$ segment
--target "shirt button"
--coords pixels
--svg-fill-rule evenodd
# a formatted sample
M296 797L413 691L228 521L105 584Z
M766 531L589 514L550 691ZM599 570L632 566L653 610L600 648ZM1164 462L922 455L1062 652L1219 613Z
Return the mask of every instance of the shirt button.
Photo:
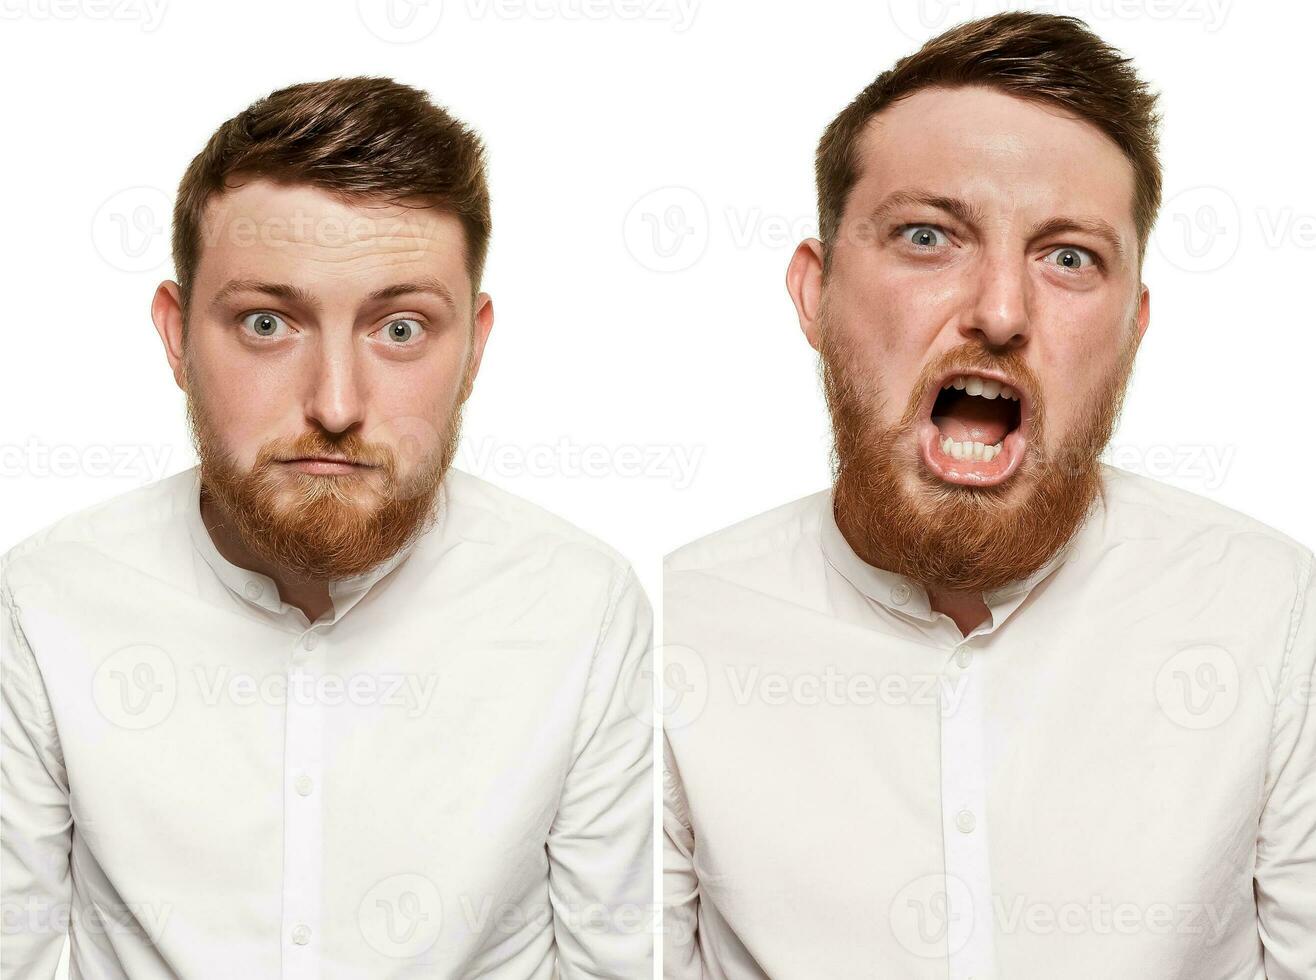
M309 927L303 924L299 924L292 930L291 937L294 944L299 945L306 945L310 942L311 932Z
M964 833L970 833L976 828L976 819L973 813L967 809L963 809L956 814L955 821L957 829Z
M961 647L957 652L955 657L957 665L962 669L966 669L970 666L973 656L973 652L969 649L965 647Z
M252 600L259 599L263 592L263 587L257 582L253 581L249 581L245 588L245 593L248 598Z
M892 589L891 596L892 601L898 605L903 605L911 599L912 592L909 586L903 582L898 584Z
M294 784L297 793L304 797L309 796L313 788L313 781L308 775L302 774L297 777Z
M318 642L318 634L312 631L307 633L304 637L302 643L303 647L308 651L314 650Z

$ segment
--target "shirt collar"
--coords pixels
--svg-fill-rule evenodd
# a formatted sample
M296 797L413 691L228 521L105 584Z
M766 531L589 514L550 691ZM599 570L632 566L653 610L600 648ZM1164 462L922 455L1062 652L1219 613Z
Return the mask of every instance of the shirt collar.
M293 607L281 599L277 585L273 579L261 573L235 565L221 554L202 518L200 504L200 465L194 467L185 509L189 533L194 547L212 569L222 584L243 601L280 615ZM334 606L333 620L337 620L377 582L398 567L415 549L425 535L423 531L386 561L364 573L329 582L329 590ZM440 523L446 507L446 484L441 487L436 505L436 517L430 526Z
M837 525L832 504L832 493L820 494L822 510L820 529L822 549L829 564L863 594L891 611L928 622L934 622L939 614L931 609L929 597L923 584L905 576L865 563L853 550ZM1032 590L1073 556L1079 534L1075 533L1047 563L1030 575L982 594L995 626L999 626L1027 597Z

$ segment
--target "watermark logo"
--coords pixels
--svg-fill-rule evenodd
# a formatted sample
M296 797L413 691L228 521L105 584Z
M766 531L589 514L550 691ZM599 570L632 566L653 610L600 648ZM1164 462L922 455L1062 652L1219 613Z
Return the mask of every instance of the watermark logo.
M380 881L367 892L358 909L358 926L367 943L379 953L394 958L414 957L429 949L437 940L442 926L442 903L437 886L423 874L405 873L391 876Z
M118 191L103 202L93 216L91 232L94 247L103 260L115 269L132 273L149 271L162 265L169 257L169 237L167 233L172 206L170 197L157 187L135 186Z
M897 0L887 5L891 19L898 31L909 39L920 43L953 24L975 19L975 3L971 0Z
M692 648L677 644L660 646L658 660L661 681L656 709L659 723L666 729L675 729L691 723L702 714L708 699L708 670L703 657Z
M973 901L968 885L954 875L928 874L912 881L899 891L891 903L888 915L892 932L900 944L914 955L925 958L936 958L954 954L964 947L972 933L974 921Z
M435 31L442 17L443 11L443 0L357 0L358 17L370 33L387 43L408 44L423 40Z
M170 714L177 697L177 674L172 660L164 650L150 644L136 644L116 650L102 661L93 678L92 687L93 701L104 718L116 726L131 730L143 730L159 724Z
M1229 718L1237 706L1240 693L1240 678L1236 662L1229 652L1219 646L1204 644L1181 650L1166 661L1158 672L1155 682L1155 696L1163 712L1175 723L1185 728L1199 730L1214 728Z
M1157 223L1154 236L1159 251L1170 264L1184 271L1200 273L1218 270L1228 263L1237 252L1241 239L1241 218L1238 204L1229 193L1216 186L1199 186L1182 190L1165 203L1162 219Z
M623 234L627 249L639 264L652 271L668 273L681 271L694 265L703 255L708 245L710 225L707 207L699 195L688 187L668 186L649 191L632 205L623 222Z

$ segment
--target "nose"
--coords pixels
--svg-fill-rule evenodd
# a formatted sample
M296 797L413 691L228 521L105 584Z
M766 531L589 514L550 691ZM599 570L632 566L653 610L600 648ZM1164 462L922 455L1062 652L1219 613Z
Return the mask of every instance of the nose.
M976 293L970 315L961 327L961 335L995 352L1013 351L1025 345L1031 334L1029 284L1026 267L1027 257L1010 255L998 250L986 257L974 286Z
M351 330L342 335L323 330L314 367L314 375L309 393L306 411L308 419L334 434L343 433L362 422L365 400Z

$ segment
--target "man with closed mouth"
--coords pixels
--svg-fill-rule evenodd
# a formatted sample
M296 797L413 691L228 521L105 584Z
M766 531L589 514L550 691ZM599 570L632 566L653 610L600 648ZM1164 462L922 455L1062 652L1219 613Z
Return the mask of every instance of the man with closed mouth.
M51 979L68 936L72 976L110 978L606 977L624 980L651 974L652 828L649 607L630 564L609 547L544 510L449 465L493 322L492 298L480 288L492 223L482 140L420 90L386 78L352 77L294 85L269 94L222 124L185 171L174 210L176 280L159 284L150 310L175 382L183 392L200 465L61 520L10 549L0 565L3 648L2 975Z

